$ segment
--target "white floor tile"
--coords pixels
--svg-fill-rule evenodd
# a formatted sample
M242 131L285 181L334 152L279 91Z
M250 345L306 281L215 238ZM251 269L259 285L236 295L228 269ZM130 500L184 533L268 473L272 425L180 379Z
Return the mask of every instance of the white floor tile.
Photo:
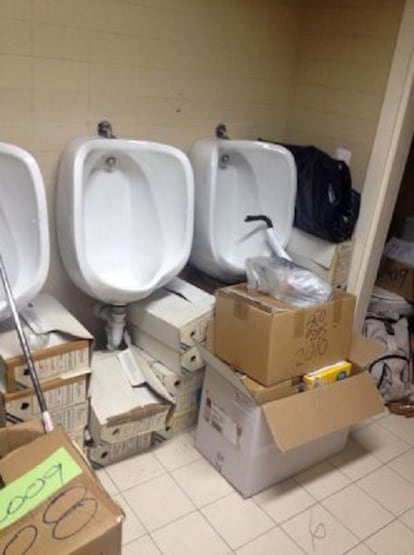
M400 515L410 508L414 506L414 486L408 482L398 474L389 468L384 466L358 481L357 484L360 487L396 516Z
M199 452L194 446L194 439L193 434L189 433L181 434L162 444L153 452L158 460L167 470L171 471L201 458L201 454Z
M383 464L361 445L350 438L343 451L330 458L329 461L349 478L354 481L368 474Z
M152 453L144 453L107 467L106 471L112 480L121 492L127 489L165 473L165 469L159 463Z
M121 493L112 497L121 507L124 511L126 517L124 521L122 527L122 543L125 544L129 543L133 540L139 538L147 533L141 522L138 519L131 509L126 501L123 497Z
M320 504L310 508L280 526L302 547L306 554L314 553L321 555L341 555L358 544L360 540L348 530L325 509Z
M354 485L350 486L336 493L323 501L322 505L327 509L362 541L376 532L394 519L394 515L385 509L370 497L362 490Z
M236 555L267 555L272 554L295 555L303 555L303 550L297 546L291 538L289 538L285 532L279 528L275 528L242 547L236 551Z
M401 522L402 521L414 531L414 508L411 509L402 515L400 517Z
M314 466L298 474L294 477L296 481L306 489L308 493L318 500L320 500L334 493L350 484L350 479L339 471L336 467L325 461Z
M314 498L294 480L286 480L260 493L253 498L256 503L274 520L278 523L284 522L300 512L316 503Z
M200 510L210 523L232 548L236 549L275 526L274 522L250 499L244 500L238 493L234 492L228 496L213 503Z
M414 418L407 418L400 415L390 414L379 423L385 428L393 433L401 439L408 443L412 446L414 446Z
M160 555L160 551L149 536L145 536L128 544L123 546L122 551L122 555Z
M114 495L118 493L119 491L115 484L113 482L107 474L105 469L101 469L96 471L96 473L98 477L100 482L109 495Z
M413 484L414 484L414 449L412 449L388 463L388 466L398 473L407 480Z
M178 469L171 473L171 474L192 501L197 507L201 507L218 499L232 492L233 488L207 460L203 458Z
M373 423L351 434L352 439L364 447L369 452L383 462L387 462L405 452L409 449L410 445L387 430L379 423Z
M346 551L346 555L372 555L373 551L367 547L363 542L356 547L347 552Z
M399 555L412 555L414 552L414 532L396 520L367 540L366 541L367 545L378 555L388 555L392 554Z
M375 423L381 420L389 414L389 413L388 409L383 409L385 410L381 413L372 417L359 422L351 427L351 433L353 433L362 428L373 423Z
M156 531L152 535L153 539L163 554L168 555L180 555L196 553L199 555L224 555L230 553L231 550L203 517L199 512L194 512Z
M148 531L152 531L173 521L195 510L194 506L172 479L169 475L164 475L160 477L135 487L124 492L124 496L130 506Z

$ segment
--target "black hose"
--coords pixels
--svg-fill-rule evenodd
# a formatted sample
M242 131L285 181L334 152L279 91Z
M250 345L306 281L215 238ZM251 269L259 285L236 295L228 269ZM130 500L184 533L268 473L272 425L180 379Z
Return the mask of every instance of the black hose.
M273 223L271 219L267 216L263 215L249 215L245 217L244 221L246 222L261 221L265 222L267 227L269 228L273 228Z

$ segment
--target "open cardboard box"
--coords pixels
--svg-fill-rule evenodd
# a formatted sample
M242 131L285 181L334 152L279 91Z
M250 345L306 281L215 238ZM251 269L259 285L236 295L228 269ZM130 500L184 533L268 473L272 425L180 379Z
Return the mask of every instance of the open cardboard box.
M270 386L276 384L347 358L350 352L355 299L353 295L337 290L333 291L333 299L325 304L308 307L299 307L277 300L266 294L247 290L246 284L242 283L217 290L214 331L215 351L218 356L253 379L266 386Z
M49 380L90 368L94 344L94 338L65 307L49 294L41 293L20 311L20 316L26 327L26 333L33 352L33 358L40 381ZM8 320L0 324L0 373L6 392L12 392L26 388L32 389L32 384L25 359L21 352L21 347L12 321Z
M121 527L124 516L122 511L106 492L80 452L60 428L45 435L40 421L32 421L0 430L0 475L5 486L0 491L0 553L19 555L27 552L33 555L121 555Z
M207 365L196 436L196 446L201 452L243 496L248 497L326 458L343 449L351 426L384 410L383 402L374 385L369 374L363 368L383 351L378 344L360 337L353 337L350 357L353 367L353 376L339 382L279 399L259 404L240 378L239 374L207 349L201 349Z
M393 292L402 296L403 298L412 303L414 302L414 268L403 262L383 255L379 269L376 284L377 285L389 291Z

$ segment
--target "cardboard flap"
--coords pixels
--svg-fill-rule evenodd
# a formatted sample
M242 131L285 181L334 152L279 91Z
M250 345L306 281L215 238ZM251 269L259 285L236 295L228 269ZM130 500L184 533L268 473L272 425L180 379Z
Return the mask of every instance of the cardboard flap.
M59 332L77 338L92 339L92 335L87 330L52 296L47 294L39 294L31 303L22 309L20 313L22 318L35 334L43 334L53 332Z
M349 357L348 357L351 363L361 369L365 368L371 363L385 353L386 349L385 345L382 344L377 341L370 339L358 334L354 334L352 338L351 349Z
M186 301L192 304L204 303L209 306L214 304L214 296L209 294L202 290L179 278L175 278L162 288L166 291L172 293Z
M383 402L376 389L368 373L364 372L336 383L299 394L263 405L262 409L275 442L282 452L289 450L339 430L346 428L383 411L384 409Z

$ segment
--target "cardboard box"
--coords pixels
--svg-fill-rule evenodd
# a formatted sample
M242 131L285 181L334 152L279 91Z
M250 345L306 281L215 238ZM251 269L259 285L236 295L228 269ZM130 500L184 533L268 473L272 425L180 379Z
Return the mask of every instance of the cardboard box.
M174 398L175 404L175 411L180 412L198 406L201 396L201 390L204 378L205 370L206 369L202 368L187 375L180 375L173 371L141 349L138 348L140 353L147 362L151 370L165 387L170 395Z
M40 294L19 313L25 326L25 332L30 346L37 371L40 380L48 380L90 367L93 348L93 337L55 298L47 294ZM12 392L22 389L32 387L31 380L14 325L9 320L0 324L0 374L8 392Z
M337 290L333 291L333 300L328 303L307 308L300 308L274 299L268 295L248 291L244 283L218 290L216 294L216 306L214 324L214 341L216 354L232 366L265 386L270 386L338 361L347 359L350 350L355 299L353 295Z
M87 389L90 369L86 369L81 373L71 377L67 378L62 377L43 382L42 387L47 406L50 413L55 413L59 411L66 411L74 405L84 403L87 399L88 394ZM32 390L25 390L8 393L0 390L0 425L4 426L8 422L13 424L17 422L26 421L41 414L36 396Z
M368 373L362 370L369 354L364 348L364 343L361 339L353 350L355 375L337 383L259 405L251 394L244 386L235 372L225 363L207 351L203 352L207 365L196 435L196 447L235 488L245 497L253 495L277 482L281 481L343 449L351 426L384 410L383 402Z
M385 289L398 294L411 303L414 303L414 267L410 266L406 263L394 259L383 255L375 284Z
M199 408L198 406L179 412L175 412L169 424L166 429L158 430L153 433L154 443L160 443L176 435L194 428L197 424L199 413Z
M114 443L109 443L101 442L87 449L87 455L94 468L101 468L122 460L129 458L150 449L153 443L153 435L152 432L140 435L121 441Z
M295 263L310 270L336 288L346 289L347 285L354 247L354 241L351 240L340 243L332 243L302 231L293 227L287 248L288 252Z
M50 412L54 424L61 426L68 432L82 428L83 429L88 424L89 412L89 401L84 401L74 405L64 406ZM9 412L6 417L6 425L11 426L29 419L21 419L13 415Z
M80 452L60 428L45 435L39 422L29 422L0 430L0 474L5 485L0 491L0 506L2 510L0 529L0 552L16 555L27 553L34 555L121 555L121 527L124 516L122 511L106 492Z
M174 408L174 401L165 388L153 374L137 348L133 346L124 351L110 353L104 352L96 352L92 363L93 369L90 387L91 408L90 413L89 430L96 444L102 442L113 443L125 440L135 436L148 433L167 426Z
M133 342L174 371L184 374L195 371L203 367L204 363L198 351L197 346L205 341L207 322L212 316L215 300L213 296L176 277L168 285L152 294L148 299L129 305L128 310L128 325Z

